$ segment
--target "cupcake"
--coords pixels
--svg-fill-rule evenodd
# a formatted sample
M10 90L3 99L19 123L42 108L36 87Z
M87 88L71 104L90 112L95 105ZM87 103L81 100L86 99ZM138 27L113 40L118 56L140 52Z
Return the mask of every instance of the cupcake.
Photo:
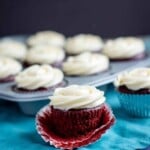
M134 60L141 59L145 57L145 47L144 43L141 39L133 37L119 37L121 38L117 38L113 40L108 40L105 45L104 44L103 50L102 52L106 55L112 60Z
M39 64L49 64L55 67L60 67L65 57L65 54L62 48L52 46L48 45L38 46L33 47L27 52L26 61L25 65L30 66L28 65Z
M15 60L14 59L3 56L0 56L0 83L3 83L13 81L15 76L22 70L22 67L20 63Z
M77 76L90 75L99 73L104 71L108 69L109 67L109 58L108 60L107 56L101 54L95 53L91 53L87 52L76 56L72 56L68 57L66 61L63 63L63 67L62 67L64 72L66 75Z
M150 68L138 68L128 72L124 72L118 75L118 76L114 83L117 89L117 91L121 106L125 111L134 116L143 117L150 117Z
M15 79L17 85L16 86L15 90L24 92L27 91L27 92L43 90L50 90L60 86L64 86L64 82L63 80L64 76L61 70L54 68L48 65L34 65L30 67L29 67L18 74Z
M114 117L111 111L105 103L104 92L100 91L94 87L90 86L84 86L72 85L65 88L59 88L55 90L54 94L50 98L51 101L49 105L45 106L44 108L40 110L36 117L37 123L37 130L44 140L57 148L66 149L72 149L87 145L92 143L99 139L102 135L114 122Z
M36 34L29 37L27 41L27 44L30 46L45 45L50 45L54 46L63 47L65 42L65 38L64 35L54 31L40 31L42 32L37 32Z
M80 34L69 38L66 40L65 49L67 54L70 55L75 55L79 54L83 52L97 52L101 51L101 50L103 46L103 42L101 38L99 36L90 34Z
M24 60L26 56L26 50L27 52L26 46L22 43L14 40L8 39L3 39L5 40L1 40L0 43L0 56L6 56L16 59L20 61L24 61Z

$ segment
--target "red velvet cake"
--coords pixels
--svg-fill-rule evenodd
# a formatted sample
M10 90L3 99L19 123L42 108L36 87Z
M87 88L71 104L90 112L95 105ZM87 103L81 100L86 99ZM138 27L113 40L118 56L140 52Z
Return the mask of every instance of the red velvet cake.
M119 38L109 40L107 41L106 42L103 48L103 53L109 57L111 59L109 60L116 61L124 61L137 60L144 59L142 58L146 57L145 49L145 45L143 40L139 38L133 37L117 37Z
M50 105L45 106L44 108L40 110L36 117L37 129L38 132L46 142L48 142L58 148L65 149L72 149L87 145L92 143L99 139L106 131L110 126L114 124L115 119L110 109L104 102L104 98L102 92L93 87L85 86L78 86L74 85L64 88L60 88L55 90L54 96L50 97L52 101L51 101ZM85 102L84 101L85 96L81 94L89 96ZM62 100L58 99L62 96ZM65 96L67 100L64 100ZM71 95L73 98L70 99ZM70 91L71 88L73 91ZM89 90L87 94L87 90ZM94 99L98 97L98 99Z
M0 83L5 83L9 82L14 81L15 76L22 70L22 64L21 66L20 62L16 61L15 59L4 56L0 56Z
M50 65L34 65L32 66L27 68L18 74L15 79L16 83L16 86L14 87L13 88L14 91L19 92L32 92L50 90L54 90L55 88L65 86L67 84L65 80L64 82L64 77L63 73L60 69L51 67Z

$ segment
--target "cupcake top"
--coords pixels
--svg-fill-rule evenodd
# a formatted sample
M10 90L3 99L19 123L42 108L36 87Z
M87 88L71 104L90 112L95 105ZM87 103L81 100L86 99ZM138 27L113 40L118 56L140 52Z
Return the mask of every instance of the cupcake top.
M150 68L139 68L135 69L131 71L127 72L122 72L124 73L119 74L114 83L116 87L122 86L126 86L129 89L134 91L142 89L150 89Z
M6 78L10 76L13 76L17 74L21 71L22 67L20 63L15 60L11 58L0 56L0 79Z
M105 102L104 92L99 90L92 86L85 85L81 86L77 85L70 85L70 86L63 88L57 88L54 93L53 96L49 97L51 101L50 104L51 105L55 108L62 109L62 110L77 109L88 108L92 108L96 107L100 105Z
M3 39L5 40L1 40L0 43L0 55L11 57L22 61L25 59L26 53L27 50L25 45L22 43L14 40L8 39Z
M54 68L48 65L34 65L30 67L21 72L16 76L15 80L18 88L21 88L29 90L34 90L40 88L48 88L58 84L62 82L64 76L61 70Z
M27 54L26 61L30 64L36 64L34 63L41 64L52 64L56 62L59 62L63 60L65 56L65 54L62 48L52 46L48 45L43 46L45 45L41 46L37 46L33 47L29 50Z
M68 75L89 75L97 73L105 70L108 69L109 65L109 61L107 57L101 54L93 53L86 52L76 56L72 56L68 57L68 59L63 64L63 71Z
M135 56L144 52L145 48L144 42L141 39L133 37L119 37L121 38L117 38L113 40L108 40L104 46L103 49L103 53L107 55L109 58L114 59L122 59L127 58L125 59L131 58Z
M64 35L54 31L40 31L42 32L38 32L34 35L30 36L28 40L27 41L27 42L29 46L44 45L50 45L54 46L63 47L64 45L65 39Z
M77 35L73 37L68 38L66 41L65 48L67 53L70 54L79 54L83 52L92 51L92 52L99 51L102 49L103 45L102 39L98 36L90 34L81 34Z

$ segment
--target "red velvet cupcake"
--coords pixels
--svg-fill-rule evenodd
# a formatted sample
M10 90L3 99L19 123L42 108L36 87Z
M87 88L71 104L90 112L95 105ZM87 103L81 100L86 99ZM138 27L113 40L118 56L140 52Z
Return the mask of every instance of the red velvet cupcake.
M26 65L24 66L30 66L36 64L40 64L40 65L44 64L48 64L53 66L54 67L59 67L57 68L61 67L63 61L65 57L65 53L63 49L59 47L56 47L48 45L39 45L41 46L37 46L30 48L28 52L27 53L26 59L24 64Z
M103 46L103 41L101 37L97 35L89 34L79 34L77 35L76 35L72 37L70 37L67 39L64 47L66 52L68 56L73 56L86 52L98 53L102 50Z
M116 87L117 94L121 105L122 109L129 114L135 117L150 117L150 68L137 68L130 71L124 72L119 74L116 79L114 83Z
M14 89L18 92L31 92L47 90L52 90L56 88L57 87L65 86L66 82L64 82L64 77L63 73L60 69L54 68L49 65L34 65L30 67L29 67L23 71L18 74L15 79L17 85L16 86Z
M76 56L72 56L68 57L64 63L63 62L62 68L64 73L69 76L83 76L94 75L105 71L109 69L109 60L107 56L101 54L95 53L94 54L89 52L86 52Z
M142 39L134 37L120 37L118 38L117 38L113 40L108 40L105 44L103 48L103 51L101 51L111 59L109 60L116 61L122 61L139 60L145 58L146 55L145 50L145 45L143 41L142 40Z
M36 120L37 118L37 130L38 132L46 142L48 142L58 148L65 149L72 149L90 144L94 142L99 139L104 132L113 124L115 120L113 115L111 111L105 103L104 104L105 98L103 92L96 89L95 87L73 85L65 88L59 88L54 91L54 96L50 97L51 101L50 105L48 105L41 110L37 115Z
M15 76L20 72L22 68L21 64L17 61L11 58L6 57L4 56L0 56L0 83L4 83L13 81Z

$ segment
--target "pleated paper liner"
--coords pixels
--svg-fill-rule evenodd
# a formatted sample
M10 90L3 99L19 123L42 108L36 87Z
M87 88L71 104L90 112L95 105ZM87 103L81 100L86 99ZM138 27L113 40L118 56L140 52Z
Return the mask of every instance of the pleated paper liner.
M117 91L117 94L122 108L129 114L136 117L150 117L150 94L132 94L124 93Z
M114 124L115 120L114 115L113 115L111 110L106 104L102 104L100 110L96 110L96 108L90 109L82 109L76 112L70 111L72 112L62 112L62 114L61 115L61 111L55 112L52 107L48 105L43 108L37 113L36 120L36 124L38 133L39 133L44 140L45 142L49 142L49 143L57 148L66 149L72 149L87 145L92 143L99 139L106 131L108 129ZM99 123L95 127L95 119L97 119L92 116L97 115L99 119ZM87 122L88 125L84 124L84 120L83 120L86 115L88 119ZM64 128L70 129L65 133ZM62 121L62 122L66 121L65 124L60 122ZM87 130L91 127L92 128L91 130ZM57 123L58 120L61 120L58 122L58 126ZM57 126L55 129L54 125ZM67 123L67 119L68 117L68 121ZM77 124L78 128L76 126ZM54 113L55 115L52 114ZM56 118L53 117L55 116Z

